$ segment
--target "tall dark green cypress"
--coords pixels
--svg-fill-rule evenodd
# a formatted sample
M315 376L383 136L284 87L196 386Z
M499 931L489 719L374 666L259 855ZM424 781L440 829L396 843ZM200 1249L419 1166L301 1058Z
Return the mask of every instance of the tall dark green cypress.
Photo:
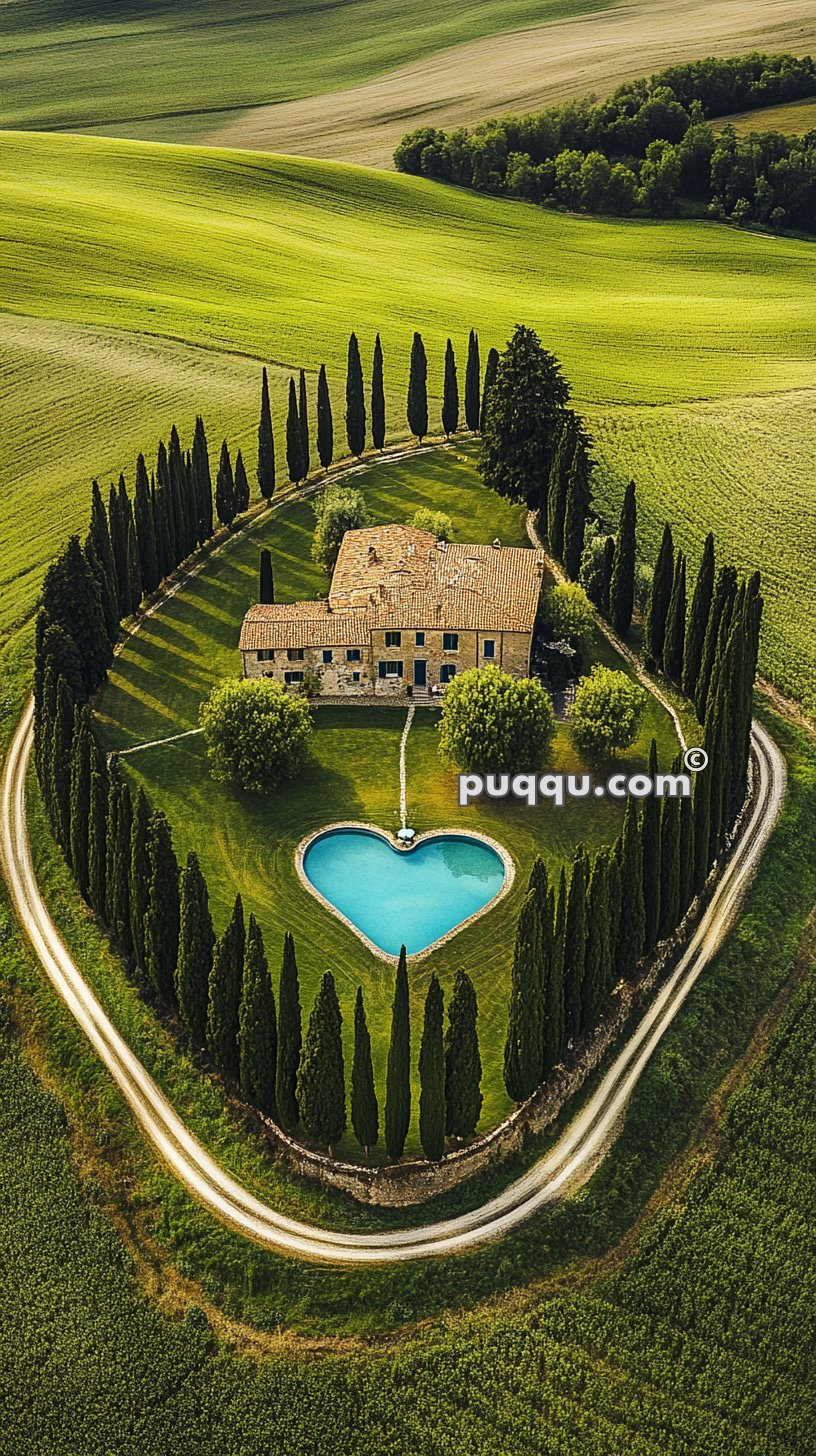
M643 884L643 850L640 819L636 799L628 797L620 840L620 854L619 858L622 894L616 951L617 972L623 979L630 979L644 951L645 929L645 914Z
M696 774L693 788L694 854L693 888L695 894L700 894L705 885L710 865L708 852L710 839L711 774L707 769Z
M353 1058L351 1080L351 1121L357 1140L363 1148L368 1163L371 1147L377 1143L379 1132L378 1105L375 1091L370 1036L365 1015L362 988L358 986L355 1001Z
M427 365L427 358L421 335L415 331L411 350L407 404L407 421L412 434L417 437L420 445L428 432Z
M259 588L259 604L274 604L274 582L270 549L262 548L260 559Z
M590 873L587 907L587 938L585 972L582 988L582 1030L586 1032L593 1029L597 1024L604 1006L611 975L610 916L607 852L601 849L597 854Z
M694 702L702 659L706 628L710 612L714 586L715 564L714 534L709 532L705 541L688 620L684 648L682 683L683 692Z
M581 1005L581 995L584 976L586 953L586 921L587 875L586 859L583 847L579 845L574 856L571 872L567 903L564 956L564 978L565 1034L568 1041L574 1041L580 1033L582 1020Z
M310 436L308 416L308 402L305 371L301 368L299 372L299 384L298 415L300 427L304 473L304 478L308 475L310 467Z
M521 1103L534 1092L540 1081L542 1057L542 1007L541 1003L542 923L537 890L529 890L521 908L517 925L512 966L508 1026L504 1057L504 1078L506 1090L513 1101Z
M125 559L127 578L127 598L129 615L135 615L141 604L143 593L140 562L132 507L125 485L124 476L120 475L118 491L122 524L125 542Z
M81 667L85 693L93 693L105 679L111 659L111 646L102 611L98 586L78 539L74 534L69 540L63 552L48 568L44 576L41 597L42 607L51 622L62 627L74 642Z
M634 481L630 481L626 488L621 512L610 585L610 619L615 631L623 638L627 637L631 625L634 603L634 589L636 558L636 497Z
M236 457L234 480L234 494L236 515L244 514L248 509L250 497L249 483L240 448Z
M71 769L74 716L74 699L64 678L60 678L56 685L56 706L50 756L49 782L50 786L49 814L52 830L59 845L70 865L70 821Z
M317 450L320 463L324 470L332 465L334 443L332 410L325 365L321 364L318 377L317 392Z
M662 799L660 834L660 902L659 939L663 939L674 933L680 918L680 802L678 798L668 795Z
M425 1001L423 1025L419 1059L420 1096L419 1105L419 1127L421 1144L426 1157L431 1160L439 1160L444 1152L445 1112L445 1064L443 1044L443 994L435 972L431 978Z
M396 973L386 1077L385 1142L389 1157L397 1161L402 1155L410 1121L411 1103L410 1058L410 1020L406 949L402 946Z
M484 432L486 412L489 402L490 393L496 381L500 358L499 351L495 348L490 348L486 362L479 420L479 431Z
M90 807L90 738L89 713L86 705L76 705L74 712L70 793L70 860L75 881L84 899L88 900L88 826Z
M608 619L610 613L610 592L616 554L616 545L614 536L609 535L605 538L602 565L600 576L598 605Z
M112 940L127 960L132 957L131 927L129 893L131 833L132 825L132 800L128 784L124 780L116 760L112 761L110 770L106 835L106 856L105 917Z
M137 458L134 503L134 520L139 557L142 582L145 595L150 596L157 588L160 580L155 526L150 488L144 456L140 453Z
M372 441L375 449L382 451L385 445L386 431L386 407L384 385L383 351L379 332L375 339L372 368L371 401L371 419Z
M216 480L215 503L218 518L224 526L230 529L237 513L236 492L233 471L227 441L223 440L222 445L218 471Z
M241 1090L245 1099L263 1112L274 1118L276 1114L277 1021L274 994L261 932L254 916L250 915L248 924L238 1025L238 1044Z
M684 916L695 895L694 881L695 872L694 861L695 853L693 800L690 795L680 800L679 890L679 907L680 919Z
M95 479L92 486L92 503L91 516L85 550L88 561L99 589L100 599L109 642L113 644L118 636L119 622L119 610L116 571L107 516L98 483Z
M203 542L211 538L214 530L213 513L213 493L208 448L203 418L197 415L193 439L191 458L192 469L198 512L198 539ZM273 481L274 487L274 451L272 458Z
M129 904L131 924L131 942L135 964L144 975L146 970L145 953L145 921L149 900L149 882L150 868L148 854L148 827L150 816L150 805L144 790L140 786L134 799L131 832L129 876Z
M660 919L660 800L651 793L643 802L641 814L641 827L644 915L644 953L649 954L657 943ZM658 771L657 748L656 741L652 739L650 749L648 772L653 781Z
M209 982L212 965L215 939L210 911L207 886L196 853L190 850L180 877L180 920L178 957L175 976L176 998L180 1014L195 1047L204 1048L206 1041Z
M303 452L302 438L298 406L297 391L294 378L290 378L288 408L286 429L287 469L290 481L296 486L305 478L306 473Z
M156 539L159 580L166 578L174 569L173 551L170 520L169 490L162 485L159 471L151 483L151 501Z
M721 623L724 616L729 617L737 591L736 570L731 566L725 566L718 571L705 634L702 655L695 696L695 706L698 718L701 723L705 723L709 685L715 661Z
M567 897L565 872L562 865L557 893L552 906L548 908L548 915L553 924L553 934L544 1010L544 1065L547 1075L561 1061L565 1047L565 1019L564 986L565 948Z
M464 401L465 421L468 429L475 432L479 430L481 407L481 368L478 336L472 328L469 334L466 368Z
M325 971L308 1023L298 1077L298 1098L303 1126L308 1134L318 1142L327 1146L331 1157L334 1145L342 1138L346 1126L345 1078L342 1044L342 1020L333 975Z
M549 477L547 496L547 536L551 554L557 560L562 560L564 551L564 535L568 482L572 459L576 449L574 415L569 411L560 429Z
M584 543L586 512L587 485L579 454L577 449L572 460L567 485L564 524L564 539L563 562L568 575L573 581L578 579Z
M103 919L105 914L106 887L105 878L107 855L106 835L107 831L107 807L109 791L109 777L105 755L96 745L92 744L90 758L90 781L88 835L88 900L97 915Z
M666 522L654 572L644 625L644 651L647 662L662 668L666 624L674 577L674 549L670 526Z
M285 1130L291 1131L299 1121L299 1111L297 1101L297 1076L302 1047L302 1014L299 990L299 982L294 943L291 933L284 934L283 953L279 992L278 1060L277 1064L276 1093L279 1119Z
M149 872L147 913L145 919L145 955L147 976L158 998L169 1006L174 998L174 979L178 953L179 927L179 869L172 843L168 821L162 811L154 811L149 820L147 838Z
M194 545L194 534L187 492L187 480L178 432L174 423L171 428L168 450L168 464L172 520L174 524L175 561L177 565L190 554Z
M444 367L442 415L443 431L448 438L455 433L459 425L459 393L456 361L451 338L447 339Z
M239 1021L246 939L242 900L238 894L228 925L215 944L209 983L206 1041L208 1050L217 1068L222 1075L237 1083L240 1073L238 1041Z
M258 453L257 476L261 497L268 501L273 498L276 481L275 449L267 371L264 366L262 373L261 405L258 434Z
M346 411L345 418L347 439L350 452L354 457L360 457L365 449L366 429L366 417L363 376L359 347L356 335L352 333L349 340L347 363L346 394Z
M666 623L663 659L665 673L672 682L679 684L682 676L684 646L686 630L686 566L684 553L679 548L676 554L673 583Z
M617 958L617 949L622 913L622 880L620 864L620 843L618 840L607 855L607 892L609 908L609 954L607 962L607 978L605 982L604 993L606 998L620 979Z
M109 530L115 569L115 579L119 617L129 616L129 586L127 564L127 543L125 523L122 517L120 496L116 487L112 483L109 488L108 509Z
M477 1024L477 1001L472 982L466 972L458 969L455 977L453 991L448 1010L448 1024L445 1036L445 1131L448 1136L462 1140L472 1137L476 1130L483 1101L481 1090L482 1066L479 1048Z

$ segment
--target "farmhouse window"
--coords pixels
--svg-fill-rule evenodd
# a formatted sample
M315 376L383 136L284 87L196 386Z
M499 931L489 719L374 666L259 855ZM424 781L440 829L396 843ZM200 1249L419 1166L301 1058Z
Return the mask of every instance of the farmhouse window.
M440 668L440 682L444 684L452 681L456 674L456 666L453 664L442 664Z
M257 662L274 661L275 653L273 649L260 649L257 653Z
M380 679L394 679L403 677L403 661L387 661L381 660L378 665L378 674Z
M303 671L286 671L284 675L286 684L291 685L302 684L304 677Z
M425 646L425 631L417 631L415 635L415 642L416 646L421 647Z
M452 632L445 632L443 635L443 650L455 652L459 650L459 637L458 633Z
M483 642L483 656L485 660L491 660L495 658L495 639L485 639Z
M352 683L359 683L361 679L361 675L360 672L353 672L352 677Z
M359 662L361 658L360 649L352 648L354 649L348 649L346 653L346 658L347 662Z
M324 664L331 664L333 660L333 655L332 650L328 649L324 649L322 653L322 660Z
M287 654L288 661L304 661L304 648L295 648L293 649L288 649Z
M397 648L401 646L401 631L387 631L385 634L385 644L386 648Z

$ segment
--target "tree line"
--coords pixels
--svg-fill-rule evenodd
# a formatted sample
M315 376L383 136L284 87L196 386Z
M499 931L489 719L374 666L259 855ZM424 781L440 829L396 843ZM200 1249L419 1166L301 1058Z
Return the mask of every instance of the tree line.
M739 137L732 126L715 133L708 119L816 95L816 64L811 57L753 54L744 57L706 60L670 67L648 79L624 83L608 99L572 101L533 114L489 120L470 131L462 127L448 133L426 126L404 136L393 156L398 170L485 191L588 212L627 215L635 211L662 218L677 210L679 199L714 216L812 230L816 225L816 131L797 138L768 131Z

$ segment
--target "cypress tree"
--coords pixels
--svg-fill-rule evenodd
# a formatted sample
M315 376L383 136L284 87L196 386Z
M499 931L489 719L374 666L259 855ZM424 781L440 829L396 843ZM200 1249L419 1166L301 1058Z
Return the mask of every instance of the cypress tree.
M475 432L479 430L481 409L481 371L478 335L472 328L469 334L466 368L464 405L466 426L469 430Z
M86 693L93 693L104 681L111 658L111 649L100 602L99 589L78 539L75 535L70 538L64 551L46 570L42 590L42 606L50 621L62 627L72 639L76 647Z
M500 357L497 349L490 348L486 362L479 420L480 433L484 431L487 406L489 402L490 393L496 381Z
M622 880L620 864L620 841L618 840L607 856L607 891L609 907L609 953L607 962L608 972L604 987L604 993L607 997L620 978L616 954L622 916Z
M402 1155L410 1121L411 1101L410 1068L410 1022L406 951L404 945L400 951L396 975L386 1076L385 1141L389 1157L396 1161Z
M135 797L132 816L129 871L129 899L131 939L134 961L141 972L145 973L145 921L149 900L149 878L150 870L147 845L150 808L145 791L140 786Z
M330 972L325 972L308 1023L298 1077L298 1097L303 1125L308 1134L318 1142L326 1145L331 1157L333 1147L343 1135L346 1125L345 1084L341 1029L342 1020L333 977Z
M99 590L100 601L108 637L111 646L117 639L119 627L118 595L116 571L107 517L98 482L94 480L92 486L92 508L85 553Z
M208 1050L217 1068L222 1075L237 1082L240 1074L238 1042L239 1022L246 940L242 901L238 894L228 926L215 944L209 982L206 1040Z
M569 411L560 430L550 472L547 495L547 536L551 554L557 560L562 560L564 551L564 535L568 482L572 459L576 449L574 415Z
M297 1077L302 1045L302 1017L294 942L291 933L285 932L279 994L278 1058L276 1084L276 1097L280 1122L286 1131L293 1129L300 1118L297 1100Z
M565 1011L564 988L565 945L567 898L566 876L562 865L557 895L553 904L548 907L548 917L553 924L553 936L544 1012L544 1065L547 1074L561 1061L565 1046Z
M203 1048L206 1040L209 980L213 961L214 935L206 884L195 851L190 851L180 878L180 922L178 958L175 976L176 997L180 1014L194 1045Z
M551 1067L547 1059L551 1041L548 1037L547 1014L550 1001L554 939L554 910L547 869L542 857L537 856L532 867L528 890L534 894L538 919L538 957L536 967L536 982L533 1000L531 1004L534 1009L530 1033L538 1037L538 1046L535 1053L538 1065L537 1085L545 1080Z
M197 416L193 439L191 460L198 514L198 536L201 543L211 538L213 534L213 494L207 440L202 416ZM274 449L272 455L272 483L274 488Z
M407 403L407 421L412 434L417 437L420 445L428 432L427 367L427 358L423 342L419 333L415 331L411 351Z
M274 604L274 582L270 549L262 548L260 558L259 600L260 604Z
M172 1004L174 996L174 978L178 955L179 927L179 871L167 819L161 811L154 811L150 817L147 834L147 848L149 869L148 904L145 920L145 958L148 977L157 997L167 1004Z
M621 512L610 585L610 618L615 631L622 639L627 637L631 624L634 602L634 589L636 558L636 498L634 481L630 481L626 488Z
M582 992L582 1030L587 1031L596 1026L603 1008L611 976L610 913L607 853L602 849L596 856L590 875L588 893L586 959Z
M151 483L151 501L156 539L159 580L166 578L172 571L174 567L169 518L168 490L154 479Z
M127 582L127 595L129 615L134 615L140 607L143 594L140 562L132 507L126 489L124 477L120 475L119 490L120 510L125 541L125 551Z
M109 790L109 776L104 753L91 742L90 757L90 780L88 834L88 900L97 915L104 920L106 894L105 875L107 856L106 836L107 832L107 809Z
M168 465L170 488L171 513L174 529L174 560L177 565L190 554L194 545L193 528L187 495L187 482L179 436L175 424L172 424L168 449Z
M346 391L346 431L349 450L353 456L360 457L364 451L366 434L366 413L365 409L363 375L358 342L356 336L353 332L349 338L347 368Z
M236 492L232 466L227 441L223 440L222 445L218 471L216 481L215 504L218 518L224 526L230 529L237 513Z
M517 926L512 968L508 1028L504 1058L504 1077L506 1090L513 1101L520 1103L530 1096L540 1082L542 1055L542 1006L541 1002L542 924L537 890L529 890L523 903Z
M736 573L733 567L725 566L718 572L706 629L702 655L695 696L695 706L698 718L701 723L705 722L709 687L716 655L720 629L723 618L729 616L736 593Z
M686 631L686 566L684 553L679 548L676 554L673 584L666 624L663 659L666 675L672 682L679 684L682 676L684 643Z
M660 833L660 902L659 939L664 939L675 931L680 919L680 801L672 796L666 796L662 802Z
M364 1008L362 988L358 987L355 1001L354 1024L354 1043L351 1085L351 1119L356 1138L364 1150L367 1163L371 1148L378 1141L378 1107L374 1083L370 1038Z
M88 900L88 826L90 807L90 731L88 710L86 706L77 705L74 710L70 795L70 860L75 881L84 899Z
M382 451L384 447L386 434L386 407L384 385L383 352L379 332L375 339L372 369L371 402L371 418L372 440L375 449Z
M705 885L710 865L708 852L710 839L711 774L709 765L708 769L695 775L693 794L694 848L693 890L695 894L701 893Z
M569 886L565 932L564 969L565 1033L568 1041L575 1041L580 1032L582 1022L581 995L584 976L586 953L586 921L587 867L583 846L579 846L574 856Z
M706 538L694 590L687 627L684 647L682 681L683 691L690 700L694 701L701 664L707 624L713 595L715 568L715 550L713 533L709 533Z
M690 795L680 800L679 884L679 920L684 916L694 897L695 855L693 802Z
M304 477L308 475L310 466L310 443L308 417L308 405L305 372L301 367L299 374L299 396L298 413L301 435L304 470Z
M249 507L250 494L248 478L242 457L242 453L239 448L236 459L234 481L234 494L236 515L243 514Z
M257 476L261 497L268 501L273 498L276 482L275 449L267 371L264 366L262 373L261 407L258 434L258 453Z
M326 470L331 466L333 459L333 418L325 365L321 364L318 377L317 392L317 450L321 466Z
M641 834L643 877L644 924L644 953L649 954L657 943L660 920L660 801L652 794L643 800L641 816ZM649 775L653 780L657 773L658 765L656 740L651 740L648 770Z
M304 463L302 438L298 408L297 392L294 379L290 378L288 411L286 429L287 451L287 470L290 481L296 485L305 478L306 472Z
M616 946L616 963L619 977L630 979L644 951L645 929L645 914L643 884L643 851L640 820L636 800L630 797L627 802L620 840L620 854L619 858L622 894Z
M444 368L442 419L443 431L448 438L457 431L459 423L459 394L456 362L451 339L447 339Z
M65 679L60 678L56 685L56 699L49 774L50 794L48 805L52 832L70 865L70 853L71 767L74 717L74 701Z
M647 662L662 668L666 624L674 576L674 554L671 528L666 522L655 568L644 625L644 651Z
M573 580L578 580L584 544L587 490L578 450L572 460L567 485L564 524L564 539L563 562L568 576Z
M448 1025L445 1037L445 1133L460 1140L472 1137L477 1127L483 1101L481 1090L482 1069L477 1030L477 1002L472 982L464 971L458 970L455 977L452 997L448 1008Z
M115 568L115 579L119 618L129 615L129 588L127 564L127 542L124 521L122 517L120 496L115 486L111 484L109 489L108 508L109 531Z
M614 536L608 535L605 539L601 573L599 587L599 606L604 615L608 618L610 614L610 591L616 553L616 545Z
M485 484L501 495L515 501L525 501L530 509L539 509L546 523L547 487L555 447L569 396L569 387L554 356L544 348L533 329L517 325L500 359L483 430L478 467Z
M129 889L131 834L132 824L132 802L129 787L122 777L115 759L110 769L106 833L105 918L113 941L124 956L129 959L132 954Z
M443 1044L443 994L435 972L431 978L425 1001L423 1027L419 1058L420 1096L419 1107L419 1121L420 1139L426 1158L439 1161L444 1152L445 1112L445 1064Z
M53 725L56 706L56 687L60 677L65 679L74 700L85 698L85 692L78 652L73 640L63 627L50 621L45 611L41 609L36 618L34 676L33 689L35 713L35 764L44 799L47 803L46 786L50 769L50 758L53 742Z
M150 488L144 456L140 453L137 459L134 505L134 520L139 557L141 578L145 595L150 596L157 588L160 580L155 526Z
M238 1046L241 1090L245 1099L272 1117L276 1116L275 1088L277 1059L277 1027L275 999L261 932L254 916L249 916L238 1023Z

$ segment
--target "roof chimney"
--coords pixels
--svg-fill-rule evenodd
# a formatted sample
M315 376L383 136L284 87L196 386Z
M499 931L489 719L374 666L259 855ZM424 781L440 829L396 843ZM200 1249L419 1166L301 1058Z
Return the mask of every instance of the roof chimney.
M501 549L501 542L498 537L493 539L492 545L493 549Z

